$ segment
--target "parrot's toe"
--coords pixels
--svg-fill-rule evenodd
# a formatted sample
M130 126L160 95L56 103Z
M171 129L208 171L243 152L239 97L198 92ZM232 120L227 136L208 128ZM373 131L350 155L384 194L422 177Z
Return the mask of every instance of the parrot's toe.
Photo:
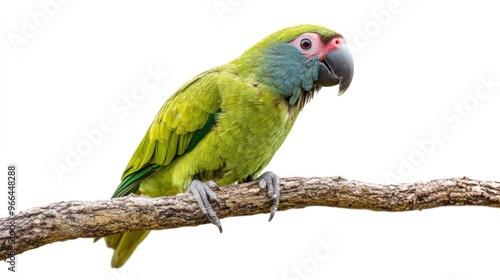
M219 189L216 183L212 181L207 181L209 182L204 183L198 180L193 180L193 181L188 189L188 191L192 193L196 200L202 212L207 218L210 222L218 227L220 232L222 233L222 228L221 223L216 213L211 206L210 201L215 202L220 208L220 204L213 190L214 189Z
M269 171L262 174L258 179L260 188L262 189L267 188L268 190L268 195L269 199L265 200L264 203L268 203L272 202L270 210L270 217L268 221L272 220L277 210L279 204L280 196L280 178L274 173Z

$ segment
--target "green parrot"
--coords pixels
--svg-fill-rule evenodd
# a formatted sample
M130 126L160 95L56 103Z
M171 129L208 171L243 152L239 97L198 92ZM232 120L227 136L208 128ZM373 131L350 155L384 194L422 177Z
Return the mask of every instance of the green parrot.
M298 25L275 32L244 52L241 56L228 63L203 72L179 88L165 103L153 121L124 171L121 182L112 197L119 197L134 193L153 197L168 196L188 191L192 193L206 217L222 231L221 223L209 202L218 202L213 188L234 183L258 180L260 188L266 188L271 209L270 221L277 210L280 196L279 177L271 172L260 173L270 161L289 133L300 111L321 87L339 85L339 95L343 94L350 85L353 75L353 61L344 39L339 33L324 27L315 25ZM149 231L138 231L116 234L104 237L108 247L113 248L112 267L118 268L124 264Z

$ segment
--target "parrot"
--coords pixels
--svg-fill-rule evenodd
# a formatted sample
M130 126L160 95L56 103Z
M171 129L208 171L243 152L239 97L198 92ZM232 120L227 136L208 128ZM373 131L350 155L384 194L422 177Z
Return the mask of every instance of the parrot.
M240 56L230 62L203 72L184 84L163 104L126 167L121 181L111 198L135 194L153 197L170 196L186 192L192 193L205 217L222 231L221 223L211 203L219 203L216 194L218 187L243 182L258 181L259 187L267 190L268 199L262 203L270 203L270 222L277 210L280 197L279 176L269 171L262 173L289 133L300 111L322 87L338 86L338 96L342 95L351 84L354 69L352 56L342 35L326 27L309 24L304 24L285 28L269 35L247 50ZM103 237L108 248L114 249L111 264L113 268L121 268L150 231L136 231L115 234Z

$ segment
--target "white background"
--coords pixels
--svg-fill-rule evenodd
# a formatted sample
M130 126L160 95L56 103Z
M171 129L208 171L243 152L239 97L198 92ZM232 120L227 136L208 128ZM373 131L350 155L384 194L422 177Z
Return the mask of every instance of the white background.
M183 1L69 1L51 6L48 13L43 6L48 0L34 1L1 1L0 10L1 173L0 216L7 216L6 168L9 163L17 164L19 171L17 204L21 210L64 200L87 200L108 199L113 192L129 159L163 102L182 84L200 72L231 60L272 32L291 25L311 23L327 26L343 34L352 50L355 63L354 80L345 95L337 97L337 88L324 88L304 110L287 140L267 168L282 176L339 176L369 182L388 183L387 175L392 174L407 182L459 176L499 181L500 59L499 18L497 5L490 1L346 1L257 1L233 0ZM18 255L17 273L8 272L6 263L0 264L0 279L106 279L125 280L148 279L325 279L422 279L433 280L498 279L500 215L499 209L480 207L449 207L412 212L394 213L318 207L278 212L271 224L267 222L268 215L223 219L224 234L211 225L153 232L140 246L126 265L120 270L110 269L111 251L101 242L95 244L88 238L47 245ZM81 160L59 178L54 171L53 164L65 164L68 151L87 141L82 131L93 131L105 119L111 120L112 126ZM148 74L147 67L169 73L129 109L128 115L112 109L113 104L123 106L122 98L129 96ZM493 81L489 92L480 79ZM438 140L429 140L437 129L442 135ZM31 22L36 29L23 35ZM328 252L322 245L331 242Z

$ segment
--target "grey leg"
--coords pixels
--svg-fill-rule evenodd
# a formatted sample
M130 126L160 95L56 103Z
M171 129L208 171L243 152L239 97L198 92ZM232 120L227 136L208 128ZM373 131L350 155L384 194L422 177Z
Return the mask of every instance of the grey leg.
M198 180L193 180L193 181L187 191L191 192L195 198L202 212L207 218L210 222L218 227L220 232L222 233L221 223L210 203L215 201L220 208L220 204L213 190L214 189L219 189L216 183L212 181L209 181L205 183Z
M268 197L270 198L264 201L266 203L272 203L270 210L270 217L268 221L272 220L277 210L279 202L280 196L280 178L274 173L269 171L262 174L258 179L260 188L262 189L267 188L268 190Z

